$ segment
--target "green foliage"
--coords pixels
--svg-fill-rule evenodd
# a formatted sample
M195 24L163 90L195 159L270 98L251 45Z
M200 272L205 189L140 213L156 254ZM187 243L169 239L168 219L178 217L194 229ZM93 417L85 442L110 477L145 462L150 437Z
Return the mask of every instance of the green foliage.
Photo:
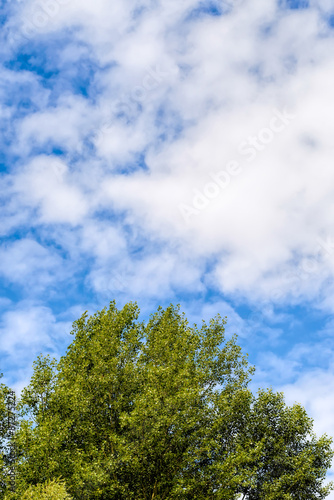
M53 393L56 379L55 372L57 364L55 359L50 359L50 355L44 356L40 355L33 364L34 370L29 386L23 389L21 396L21 400L18 406L22 416L29 416L32 421L37 424L41 423L48 408L48 404L52 393Z
M8 421L9 419L8 414L7 399L11 391L6 385L1 383L0 386L0 497L1 499L4 493L9 487L9 479L7 474L9 467L9 450L12 443L9 442L9 428ZM3 376L0 372L0 379Z
M331 439L324 435L318 440L312 432L312 421L307 415L305 409L298 404L288 407L284 404L284 397L282 393L261 390L253 403L241 438L256 443L262 443L261 455L255 464L256 468L253 484L247 486L242 490L249 500L291 500L297 498L301 500L321 499L326 497L332 489L331 485L323 486L327 470L330 468L333 455L331 448Z
M71 497L67 494L65 484L61 481L52 480L47 482L43 484L38 484L35 486L30 486L26 492L22 495L22 500L71 500Z
M330 490L321 486L332 457L331 442L326 436L319 439L312 435L312 423L301 406L287 407L281 394L263 390L255 397L247 387L253 372L235 339L225 339L225 320L219 317L201 325L191 327L178 307L159 308L146 325L138 321L139 310L135 304L128 304L120 311L112 301L109 307L90 317L85 314L74 323L74 340L58 364L49 358L41 356L36 360L31 384L23 391L20 404L21 424L14 442L18 451L17 491L13 498L21 499L30 485L40 484L57 477L63 477L68 491L74 499L93 500L199 500L203 499L234 500L239 493L252 500L324 499Z
M2 383L0 386L0 486L1 490L5 489L5 460L4 462L5 454L5 441L7 437L7 412L6 405L7 389ZM0 378L3 376L0 374Z

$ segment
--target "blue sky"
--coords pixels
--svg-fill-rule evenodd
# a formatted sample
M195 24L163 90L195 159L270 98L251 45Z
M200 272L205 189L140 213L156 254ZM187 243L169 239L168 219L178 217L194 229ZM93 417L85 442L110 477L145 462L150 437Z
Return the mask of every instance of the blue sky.
M0 353L5 382L19 390L29 381L32 362L40 352L62 355L70 340L71 323L86 310L94 312L115 298L120 307L129 300L137 301L145 318L160 305L179 302L192 322L210 318L218 313L228 317L228 334L237 333L241 344L257 368L252 388L270 386L285 391L288 402L300 401L314 418L316 431L334 435L333 413L334 243L333 97L334 57L333 45L334 9L330 0L271 0L201 1L187 0L110 2L106 0L30 0L3 3L0 64L1 150L0 160L2 208L0 234Z

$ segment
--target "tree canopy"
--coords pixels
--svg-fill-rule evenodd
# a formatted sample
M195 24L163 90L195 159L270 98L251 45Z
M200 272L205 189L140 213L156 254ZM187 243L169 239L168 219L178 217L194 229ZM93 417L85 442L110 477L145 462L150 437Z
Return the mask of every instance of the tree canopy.
M27 490L32 494L37 486L62 477L68 495L74 499L119 500L209 499L230 500L241 498L252 500L312 500L326 498L332 486L324 486L324 480L332 458L331 439L326 436L318 438L312 433L312 421L300 405L286 406L283 394L264 389L254 396L248 387L253 371L235 338L227 339L225 335L225 320L218 316L209 322L191 326L178 307L159 308L147 323L139 321L139 308L131 302L119 310L113 301L109 307L89 317L86 313L74 323L73 332L74 339L58 363L48 356L39 356L34 364L34 372L29 385L23 390L19 404L20 424L15 436L16 464L16 490L9 498L20 499Z

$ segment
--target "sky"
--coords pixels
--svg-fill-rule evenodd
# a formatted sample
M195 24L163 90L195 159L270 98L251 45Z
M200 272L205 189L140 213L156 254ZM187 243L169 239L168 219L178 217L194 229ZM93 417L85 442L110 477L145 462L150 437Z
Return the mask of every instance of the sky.
M4 382L20 391L32 374L32 362L40 352L60 357L72 340L71 325L86 309L92 314L115 299L119 307L130 301L137 301L145 319L160 305L179 304L193 323L219 314L228 318L227 335L238 333L240 343L257 369L251 388L268 387L284 391L288 403L301 402L313 418L316 432L334 435L334 315L334 175L333 160L334 7L332 0L130 0L126 2L103 0L2 0L0 18L0 123L1 235L0 260L0 364Z

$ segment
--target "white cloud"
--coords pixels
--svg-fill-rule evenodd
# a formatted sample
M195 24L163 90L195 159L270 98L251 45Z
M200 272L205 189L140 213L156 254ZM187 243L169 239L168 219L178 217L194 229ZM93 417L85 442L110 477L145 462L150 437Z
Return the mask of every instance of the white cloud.
M0 349L6 365L6 369L4 375L4 382L12 385L15 380L14 387L18 392L28 383L32 372L32 364L38 354L49 352L53 356L58 356L59 348L65 349L70 340L69 335L71 324L67 321L58 320L49 308L30 302L22 302L11 308L2 315L0 322Z
M62 148L74 151L80 148L82 135L88 132L88 123L91 119L91 111L83 99L76 96L67 95L59 97L57 108L52 108L43 109L22 119L18 130L19 142L12 145L17 149L19 147L22 154L29 152L32 147L44 147L50 143Z
M7 282L16 284L28 289L32 293L54 284L56 279L61 279L62 273L61 267L62 263L60 257L49 249L42 246L32 239L26 238L9 243L4 245L0 251L0 274L4 277Z
M88 284L105 297L114 298L120 294L124 295L130 300L138 297L142 303L154 298L156 300L168 298L171 299L176 291L186 291L190 289L193 293L204 291L204 286L200 281L200 270L197 262L190 263L186 255L169 253L162 251L158 256L154 254L148 255L140 259L130 255L124 257L117 263L113 261L101 267L98 263L90 273L87 279Z
M75 224L79 223L87 212L87 203L82 193L73 183L67 181L67 166L60 160L42 155L37 157L20 173L15 177L14 184L14 192L21 194L21 200L24 204L39 208L39 217L41 222L50 223L64 223Z
M97 221L92 221L85 224L86 225L82 228L81 241L82 249L87 251L88 253L96 256L100 260L98 261L106 262L120 253L126 251L126 242L124 237L121 233L120 229L118 230L108 224L104 224Z
M333 393L334 373L332 367L330 370L315 369L301 375L295 383L283 385L279 388L284 391L286 401L289 405L297 402L303 405L307 410L309 414L314 420L314 430L318 435L326 433L332 437L334 434L334 425L333 421L334 403Z

